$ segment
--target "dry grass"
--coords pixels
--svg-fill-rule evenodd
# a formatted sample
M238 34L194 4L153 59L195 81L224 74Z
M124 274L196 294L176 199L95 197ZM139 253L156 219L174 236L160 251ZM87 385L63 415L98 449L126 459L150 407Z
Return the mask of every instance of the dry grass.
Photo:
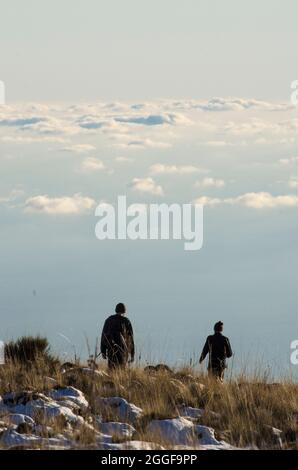
M255 446L262 448L273 448L276 444L272 434L272 427L281 429L285 448L298 448L296 440L298 429L297 413L298 409L298 384L291 380L284 380L278 383L268 383L266 378L260 376L234 378L223 384L210 379L204 374L198 373L193 369L182 369L172 372L161 371L157 372L146 372L140 366L114 372L106 376L87 376L81 373L79 368L62 375L60 368L47 365L42 359L26 368L21 364L10 362L0 367L0 396L6 392L28 390L42 392L51 388L46 377L51 376L61 385L71 385L83 391L91 406L89 417L95 414L101 415L104 421L119 420L112 409L103 406L98 403L97 397L120 396L143 409L144 413L136 427L137 431L136 439L152 441L152 436L146 435L146 425L153 419L161 419L178 417L180 405L204 408L206 413L199 423L214 427L217 436L238 447ZM76 437L82 446L92 444L94 437L88 428Z

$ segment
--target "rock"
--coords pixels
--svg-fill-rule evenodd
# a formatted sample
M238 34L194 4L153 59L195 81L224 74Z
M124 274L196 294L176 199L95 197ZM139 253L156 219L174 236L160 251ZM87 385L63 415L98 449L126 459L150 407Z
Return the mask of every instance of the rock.
M108 443L103 445L101 449L108 450L164 450L164 448L159 444L153 442L141 441L128 441L122 443L116 444Z
M17 431L18 433L23 434L27 434L31 433L33 428L35 424L34 420L30 417L24 414L19 414L15 413L17 414L10 414L4 417L5 422L8 424L9 429L13 429Z
M274 442L281 450L283 446L281 435L283 434L283 431L274 427L266 425L265 427L266 427L271 434Z
M143 414L143 410L135 405L127 402L124 398L118 397L110 397L108 398L99 398L98 403L102 405L108 406L115 410L121 420L126 421L126 420L133 423L137 421Z
M190 419L197 419L202 418L205 413L205 411L204 409L189 407L184 406L179 408L179 412L181 416Z
M24 422L22 423L20 423L15 430L19 433L22 434L31 434L33 430L34 426L33 427L32 423Z
M136 432L135 428L129 424L128 423L112 422L107 422L103 423L98 423L98 427L99 429L103 434L128 438L130 439Z
M185 418L181 417L179 418L160 420L153 420L147 427L147 432L153 435L157 435L162 439L172 445L179 445L190 446L197 448L201 448L232 449L233 447L223 441L218 441L215 437L214 430L206 426L198 425L194 425L193 422Z
M179 408L180 415L189 419L198 419L203 417L204 416L209 416L215 419L219 419L220 418L220 414L212 411L201 408L196 408L183 406Z
M150 372L148 373L155 372L159 372L168 373L172 374L173 372L171 368L165 364L157 364L156 366L150 365L146 366L144 369L145 372Z
M57 387L46 394L57 401L61 400L64 401L65 406L71 406L72 403L78 406L80 410L85 411L89 408L89 404L84 395L81 391L75 388L70 386L66 387Z
M155 420L151 421L147 427L146 431L152 435L157 436L168 442L172 444L184 444L186 445L193 441L195 437L193 423L185 418L181 417L181 418L168 419L164 420Z
M99 370L88 367L78 367L73 365L72 367L69 367L62 369L62 373L65 374L78 374L85 375L97 378L109 378L109 374L103 370Z
M33 426L35 425L35 423L33 419L31 417L24 414L18 414L14 413L16 414L10 414L6 416L5 417L5 421L12 424L17 425L17 426L21 424L29 424Z
M0 437L0 443L4 446L9 448L17 446L21 447L32 448L38 447L39 448L47 448L50 446L58 446L64 448L69 448L73 443L67 439L62 436L58 438L43 438L33 435L21 434L14 430L5 430Z
M26 415L34 419L36 416L51 420L63 415L66 422L70 422L76 424L80 423L84 421L82 417L78 416L68 407L64 406L52 399L40 393L30 392L22 392L18 393L14 392L10 392L4 396L3 400L7 409L12 413Z
M54 378L48 377L44 377L44 383L45 387L52 387L57 386L58 382Z

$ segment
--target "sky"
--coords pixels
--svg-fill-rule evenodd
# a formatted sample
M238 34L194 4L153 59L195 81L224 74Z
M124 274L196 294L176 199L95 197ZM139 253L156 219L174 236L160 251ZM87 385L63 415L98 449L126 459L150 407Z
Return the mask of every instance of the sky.
M297 139L298 119L297 107L291 104L291 82L298 78L295 57L297 4L293 1L236 2L166 1L84 1L19 2L1 1L0 56L0 78L6 86L6 104L0 106L0 230L1 281L0 285L1 339L37 333L47 335L55 351L70 356L74 344L78 355L86 356L86 336L93 347L106 317L118 301L125 302L136 332L138 357L147 362L158 360L178 364L197 358L216 321L221 320L236 352L230 370L261 364L279 373L287 371L296 374L298 368L290 365L290 343L297 338L297 306L296 293L297 253L298 163ZM126 195L131 203L199 203L204 205L204 243L201 251L185 252L181 241L98 241L95 236L95 208L100 201L115 203L118 195Z

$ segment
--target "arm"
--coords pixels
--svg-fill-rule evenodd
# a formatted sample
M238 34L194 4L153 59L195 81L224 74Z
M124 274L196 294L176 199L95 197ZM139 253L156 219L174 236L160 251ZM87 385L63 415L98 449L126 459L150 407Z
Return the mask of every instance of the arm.
M107 336L107 319L104 324L103 331L102 329L101 342L101 352L104 359L106 358L108 346Z
M209 336L206 340L205 344L202 351L199 362L202 363L205 358L209 352Z
M226 352L227 358L228 358L232 357L233 353L231 347L230 342L228 338L226 338Z
M128 321L127 326L127 332L129 340L129 352L131 357L131 361L134 361L135 352L134 335L132 325L130 321Z

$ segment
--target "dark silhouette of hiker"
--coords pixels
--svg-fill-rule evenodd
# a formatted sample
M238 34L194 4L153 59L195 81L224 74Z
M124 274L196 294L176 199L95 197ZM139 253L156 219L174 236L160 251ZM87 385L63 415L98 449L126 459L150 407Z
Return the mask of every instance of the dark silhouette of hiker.
M110 316L104 323L101 340L101 352L104 359L108 359L108 366L111 370L117 367L125 367L130 359L130 362L133 362L135 353L133 329L130 320L124 316L126 312L126 306L122 303L117 303L115 310L115 314Z
M222 381L224 377L224 371L227 366L226 363L226 359L231 357L233 355L229 339L222 334L223 328L223 323L220 321L214 325L214 335L208 336L203 349L200 359L200 363L202 363L208 353L209 355L209 359L208 370L211 375Z

